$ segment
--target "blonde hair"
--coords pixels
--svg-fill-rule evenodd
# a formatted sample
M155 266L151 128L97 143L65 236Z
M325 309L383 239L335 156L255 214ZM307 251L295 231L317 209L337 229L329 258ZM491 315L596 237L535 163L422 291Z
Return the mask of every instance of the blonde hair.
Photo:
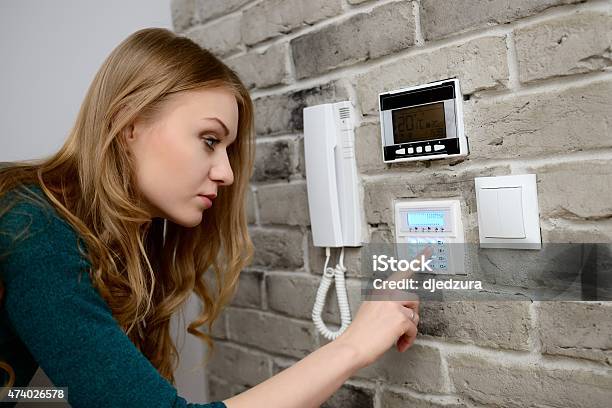
M205 341L212 351L214 345L209 334L216 319L235 292L240 271L252 260L253 246L248 234L245 209L245 194L253 170L254 152L253 105L248 91L236 74L215 56L189 39L162 28L146 28L133 33L114 49L101 66L88 90L73 127L61 149L53 155L39 160L19 162L0 170L0 197L12 188L29 183L38 184L50 202L86 243L87 253L81 252L91 263L90 275L93 283L130 339L168 381L174 384L174 372L178 364L178 354L169 332L171 315L195 292L204 305L202 314L188 325L187 331ZM220 188L214 206L205 212L201 224L192 229L149 216L143 204L143 198L135 187L134 164L127 154L121 131L137 117L152 121L172 95L183 91L218 87L228 89L235 95L239 112L238 135L227 150L234 177L233 185ZM206 324L207 332L196 330ZM0 217L9 209L0 209Z

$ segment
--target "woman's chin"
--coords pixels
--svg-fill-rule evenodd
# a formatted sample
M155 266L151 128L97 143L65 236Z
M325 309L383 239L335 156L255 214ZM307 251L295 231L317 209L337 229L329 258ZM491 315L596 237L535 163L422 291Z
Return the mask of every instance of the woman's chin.
M190 217L186 217L174 218L172 220L174 223L182 226L188 228L192 228L197 226L201 224L203 217L203 216L202 212L199 212Z

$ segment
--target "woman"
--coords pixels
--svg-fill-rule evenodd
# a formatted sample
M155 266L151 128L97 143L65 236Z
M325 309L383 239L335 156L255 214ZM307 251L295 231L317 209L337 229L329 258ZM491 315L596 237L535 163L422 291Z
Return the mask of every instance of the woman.
M234 397L204 405L189 404L175 392L173 373L177 364L177 352L169 333L170 319L194 290L204 304L204 313L187 328L213 348L210 336L196 328L206 325L208 331L236 290L239 273L250 262L253 251L246 224L244 198L254 161L253 108L249 93L235 73L210 53L188 39L161 28L139 30L122 42L103 63L88 91L73 128L59 153L39 162L23 162L0 170L0 275L1 285L0 356L8 385L26 387L39 364L57 387L68 387L68 399L73 407L170 407L191 406L236 408L247 407L308 407L320 405L356 371L372 363L394 343L401 352L411 346L416 336L418 301L363 302L353 322L342 335L276 376Z

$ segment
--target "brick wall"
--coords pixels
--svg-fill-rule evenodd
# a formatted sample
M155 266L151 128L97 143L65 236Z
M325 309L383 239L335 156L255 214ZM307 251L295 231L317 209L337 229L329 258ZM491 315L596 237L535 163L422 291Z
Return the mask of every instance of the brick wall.
M172 5L175 30L214 52L237 71L252 92L256 106L257 160L249 197L249 223L257 254L253 265L242 273L238 294L215 329L218 350L208 369L211 398L222 399L255 385L307 355L326 341L315 332L310 315L324 260L324 251L311 245L304 167L302 113L304 106L350 99L357 109L356 154L364 191L364 208L371 241L392 241L392 198L461 197L466 240L478 243L474 177L536 172L543 242L612 242L612 2L567 0L430 0L396 1L335 0L174 0ZM325 407L515 407L536 406L609 407L612 396L612 302L490 302L422 303L419 339L405 354L390 349L377 363L358 372L326 403ZM465 98L465 125L472 153L466 158L386 165L381 161L377 93L454 76L459 78ZM349 300L354 314L360 303L360 249L347 250ZM520 293L521 279L512 272L488 277L489 288L501 283ZM329 299L325 320L339 323L335 295Z

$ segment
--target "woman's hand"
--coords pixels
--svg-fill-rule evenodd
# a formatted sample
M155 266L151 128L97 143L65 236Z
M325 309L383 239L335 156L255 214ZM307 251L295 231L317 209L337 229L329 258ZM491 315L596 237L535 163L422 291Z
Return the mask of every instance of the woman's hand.
M395 343L399 351L403 352L413 344L417 334L419 300L416 295L399 291L384 291L385 299L389 295L401 295L403 299L412 299L397 301L364 301L350 326L335 340L319 348L298 362L267 380L230 399L223 401L228 408L238 408L258 406L264 406L272 408L296 408L321 406L356 371L373 363ZM403 279L402 274L395 274L386 280ZM375 291L378 296L383 291ZM426 258L432 254L430 250Z
M399 352L404 352L413 344L416 338L419 319L419 297L415 294L398 290L385 290L375 291L377 295L383 294L386 298L390 299L396 296L404 300L363 301L351 325L335 341L345 344L356 350L362 366L368 366L374 362L394 344ZM413 273L396 273L386 279L388 281L409 278ZM431 248L427 247L417 258L423 255L425 260L430 257L432 252Z
M364 368L373 363L394 344L401 353L410 347L416 338L419 318L418 312L419 300L404 300L402 301L363 301L352 323L335 341L346 344L357 351L358 358Z

